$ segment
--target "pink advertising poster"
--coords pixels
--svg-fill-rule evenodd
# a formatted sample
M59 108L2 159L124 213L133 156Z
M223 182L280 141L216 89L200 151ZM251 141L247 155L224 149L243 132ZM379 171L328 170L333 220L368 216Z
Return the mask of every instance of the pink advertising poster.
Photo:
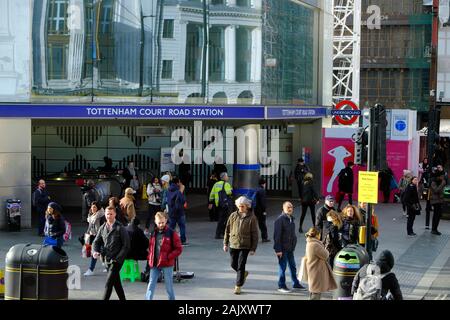
M338 190L338 174L346 165L350 161L354 161L354 143L351 138L341 137L337 138L333 137L327 137L325 133L323 136L322 151L322 196L330 194L335 196ZM408 168L408 160L410 141L394 141L388 140L387 145L387 159L388 165L394 173L397 183L402 175L404 169ZM354 173L354 188L353 199L357 199L357 192L358 172L361 170L366 170L366 167L355 165L353 169ZM383 200L381 192L379 194L379 203ZM391 193L391 203L392 201L393 193Z

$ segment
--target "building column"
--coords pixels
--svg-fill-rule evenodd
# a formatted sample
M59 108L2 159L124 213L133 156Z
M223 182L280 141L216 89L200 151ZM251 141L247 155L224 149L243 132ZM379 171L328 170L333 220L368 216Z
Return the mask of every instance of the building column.
M5 228L7 223L4 212L5 202L8 199L16 199L21 200L22 204L21 217L21 227L26 228L31 228L31 119L0 119L0 168L2 168L2 174L0 174L0 204L2 207L2 214L0 214L0 228Z
M260 176L260 166L258 159L259 144L258 143L259 140L260 124L251 124L236 129L235 134L237 142L234 149L234 154L235 160L233 168L233 187L235 195L243 195L254 192L258 185L258 181Z
M84 62L85 38L85 28L84 5L82 0L70 0L69 4L71 9L69 19L68 21L70 29L69 51L68 58L68 79L71 83L70 87L79 87L81 84L82 71Z
M179 52L177 60L174 61L174 72L176 72L175 77L174 77L178 82L182 82L185 81L186 54L187 38L187 29L188 21L184 20L180 20L179 23L180 32L179 33L180 38L179 39L179 44L180 52ZM176 67L178 64L178 68Z
M251 35L252 48L251 55L251 71L250 80L253 82L260 82L261 80L262 46L262 35L261 28L257 27L252 30Z
M227 26L225 30L225 82L236 82L236 26Z
M227 0L226 3L229 7L236 7L236 0Z

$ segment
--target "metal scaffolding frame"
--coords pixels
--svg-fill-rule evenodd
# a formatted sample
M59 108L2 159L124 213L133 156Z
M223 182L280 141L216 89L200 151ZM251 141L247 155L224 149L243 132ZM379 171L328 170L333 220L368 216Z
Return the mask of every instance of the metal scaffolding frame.
M333 0L333 27L334 31L333 38L333 106L343 100L350 100L359 105L360 77L360 61L361 29L361 0Z

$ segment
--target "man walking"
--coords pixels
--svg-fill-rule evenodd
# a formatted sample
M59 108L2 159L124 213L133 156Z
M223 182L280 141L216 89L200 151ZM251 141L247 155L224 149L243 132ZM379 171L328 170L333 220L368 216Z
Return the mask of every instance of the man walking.
M444 189L446 185L446 182L443 174L437 173L434 179L432 180L430 188L431 193L430 196L430 202L433 207L433 211L432 226L431 234L438 235L442 234L437 230L440 221L442 210L442 205L444 202Z
M255 198L255 204L254 212L256 217L258 221L259 228L261 233L262 242L269 242L266 223L266 215L267 217L266 208L266 192L265 190L266 182L264 178L260 178L258 187L256 191Z
M173 288L173 269L176 259L182 252L182 246L180 238L176 232L167 226L167 217L165 213L161 212L157 212L155 216L155 230L150 234L149 247L148 264L150 268L150 277L146 295L146 300L152 300L153 298L157 283L159 274L162 272L164 275L164 280L169 300L175 300L175 296Z
M298 192L300 200L301 200L303 191L303 179L306 173L310 172L309 168L305 163L303 158L299 158L296 166L294 172L294 177L297 183L298 188Z
M130 247L130 241L128 233L125 227L120 222L116 221L116 208L111 206L107 207L105 212L106 222L101 226L93 243L93 258L96 259L101 255L106 267L108 271L103 300L109 300L114 286L114 288L120 300L126 300L125 295L120 278L120 272L126 256Z
M337 207L338 212L341 212L341 205L344 198L346 194L348 194L349 204L353 204L352 201L353 187L354 179L353 168L354 164L351 160L347 163L347 167L341 170L338 176L338 189L339 189L337 197L338 197L338 209Z
M179 227L182 245L187 246L186 233L186 218L184 210L184 206L185 200L184 194L185 186L180 182L179 178L175 177L170 184L168 191L167 201L168 203L169 227L174 230L175 230L177 223Z
M316 213L316 217L315 226L321 230L321 235L323 235L323 224L327 219L327 215L329 211L334 210L334 206L335 200L333 196L329 195L327 195L325 199L325 201L324 206L318 209Z
M226 172L222 172L220 175L221 180L215 183L211 191L209 199L210 199L210 203L207 209L211 209L214 203L216 207L218 217L218 221L217 225L215 239L223 239L226 225L228 219L229 213L232 208L232 201L231 197L232 193L232 187L228 182L229 178Z
M41 179L38 183L38 187L36 189L33 194L32 201L34 207L38 215L39 222L38 229L38 236L44 236L45 219L45 213L50 202L50 197L46 188L46 184L45 180Z
M291 202L285 202L283 205L283 211L279 217L275 220L274 231L274 248L279 264L279 270L278 291L284 293L289 293L290 291L286 285L286 278L285 273L287 265L289 265L289 267L293 284L293 288L298 289L305 289L300 283L297 277L296 267L294 255L297 239L295 232L295 226L293 214L293 206Z

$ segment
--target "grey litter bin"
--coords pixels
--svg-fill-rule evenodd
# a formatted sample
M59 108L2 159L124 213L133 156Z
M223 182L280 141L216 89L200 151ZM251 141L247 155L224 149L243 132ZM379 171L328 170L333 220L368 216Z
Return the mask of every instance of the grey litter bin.
M20 231L21 227L21 200L13 199L7 199L5 205L5 209L6 219L7 229L10 231Z

